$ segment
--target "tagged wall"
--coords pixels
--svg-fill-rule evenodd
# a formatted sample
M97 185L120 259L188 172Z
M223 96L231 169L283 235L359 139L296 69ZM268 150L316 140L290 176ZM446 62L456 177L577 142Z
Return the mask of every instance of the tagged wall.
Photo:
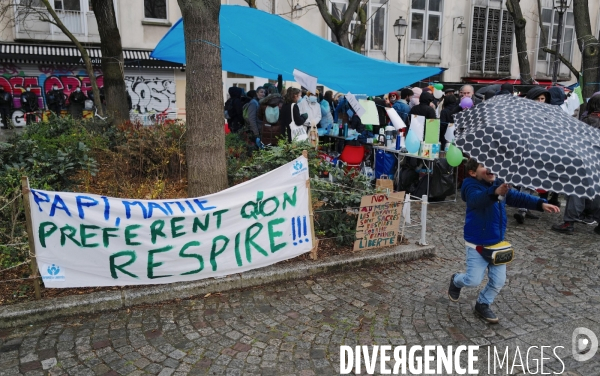
M89 78L84 68L79 66L15 64L3 62L0 66L0 84L5 90L13 95L14 112L11 116L16 127L24 125L20 96L27 86L31 86L31 91L38 96L38 104L41 109L47 109L45 94L52 89L53 85L57 85L64 93L68 97L77 87L81 87L82 92L88 97L92 90ZM125 80L127 89L132 99L132 108L143 114L151 112L176 112L176 88L174 76L174 72L170 70L146 69L142 70L134 69L125 69ZM99 87L103 87L103 77L100 69L96 69L95 73Z

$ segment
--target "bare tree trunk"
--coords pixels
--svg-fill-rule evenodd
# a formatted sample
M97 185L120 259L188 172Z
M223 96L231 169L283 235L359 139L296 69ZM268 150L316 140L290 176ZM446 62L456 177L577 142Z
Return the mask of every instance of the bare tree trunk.
M51 16L55 25L73 42L79 51L84 62L87 71L94 96L94 103L98 110L98 113L102 115L103 111L98 87L91 60L87 51L62 22L49 2L49 0L41 0L47 9Z
M353 45L350 43L348 30L354 14L357 10L360 4L360 0L349 0L348 6L345 12L341 16L342 20L339 20L330 13L326 0L315 0L322 17L329 28L336 37L339 45L348 49L354 50Z
M112 0L92 0L92 6L98 25L102 25L99 30L101 40L102 62L102 69L104 81L104 92L106 100L107 114L113 117L117 125L129 120L129 109L127 100L126 87L124 79L124 65L120 33L118 28L114 6Z
M507 9L513 20L515 27L514 31L520 71L521 81L522 84L531 84L532 82L531 69L528 57L528 52L526 34L525 30L526 24L526 20L524 17L518 0L507 0Z
M363 7L359 7L356 12L357 14L357 18L360 22L360 24L356 24L355 27L354 33L352 36L352 50L358 53L362 53L362 48L365 43L366 39L366 35L367 15L365 10Z
M210 194L227 188L228 184L226 164L224 122L223 110L221 56L220 43L219 13L221 4L220 0L178 0L184 23L184 34L186 49L186 111L187 115L186 126L186 159L188 171L188 196L195 197Z
M257 9L256 2L256 0L245 0L245 1L248 5L248 6L252 8Z
M598 91L598 67L600 64L600 48L599 41L593 35L591 29L591 24L589 11L588 0L574 0L573 5L576 36L580 51L582 51L582 63L583 85L582 89L584 98L590 98L594 92Z

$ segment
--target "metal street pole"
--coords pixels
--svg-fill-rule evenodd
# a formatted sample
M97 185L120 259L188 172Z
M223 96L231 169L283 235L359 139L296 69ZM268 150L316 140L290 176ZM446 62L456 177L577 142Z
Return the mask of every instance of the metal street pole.
M552 80L553 85L557 83L558 75L561 62L559 58L559 55L561 51L561 46L562 38L564 10L563 5L561 0L561 6L557 9L559 14L558 26L557 39L557 44L555 48L555 55L554 68Z
M401 63L401 38L398 38L398 63Z

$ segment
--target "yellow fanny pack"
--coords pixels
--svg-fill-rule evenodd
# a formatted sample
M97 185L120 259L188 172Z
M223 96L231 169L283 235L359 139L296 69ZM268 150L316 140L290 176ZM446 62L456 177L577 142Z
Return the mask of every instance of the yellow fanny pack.
M502 241L496 244L485 246L480 246L467 243L467 246L470 246L477 250L477 251L485 260L494 265L501 265L511 263L514 259L514 250L512 246L508 241Z

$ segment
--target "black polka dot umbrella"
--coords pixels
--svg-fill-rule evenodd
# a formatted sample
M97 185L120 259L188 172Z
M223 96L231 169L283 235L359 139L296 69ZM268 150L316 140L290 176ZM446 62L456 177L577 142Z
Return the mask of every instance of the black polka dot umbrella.
M511 184L536 189L542 189L568 195L574 194L592 199L600 193L600 131L566 114L560 107L508 95L499 95L455 116L457 131L456 146L482 163L498 176Z

